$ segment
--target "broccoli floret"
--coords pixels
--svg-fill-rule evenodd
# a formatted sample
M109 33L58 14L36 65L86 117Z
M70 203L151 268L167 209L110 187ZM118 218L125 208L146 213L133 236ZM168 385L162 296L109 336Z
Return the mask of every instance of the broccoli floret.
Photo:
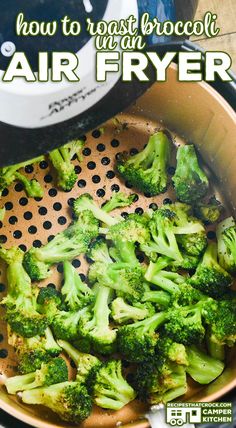
M6 379L5 385L9 394L16 394L16 392L21 391L29 390L40 387L45 386L49 386L58 383L63 382L68 380L68 371L66 363L64 359L59 357L51 360L50 362L42 364L40 369L30 373L23 375L16 376Z
M168 209L162 208L153 213L152 217L149 223L149 227L152 235L152 239L141 245L141 249L146 255L152 259L153 254L160 254L165 256L179 263L181 263L183 260L176 238L174 231L174 220L176 216L174 212Z
M119 328L117 336L118 348L119 352L124 356L127 361L134 362L140 362L144 361L147 357L154 354L158 338L156 331L166 320L166 312L160 312L142 321L137 322L132 324L123 326Z
M141 216L137 214L130 214L125 220L109 228L109 229L106 235L106 238L114 242L125 241L142 244L150 240L150 234L148 226L148 220L145 216Z
M56 338L59 339L68 341L72 341L77 339L78 338L78 334L79 322L85 310L81 309L80 311L72 312L62 311L58 311L55 315L51 325L52 330Z
M236 271L236 225L235 221L233 217L229 217L221 222L218 226L216 231L218 243L218 252L219 262L222 267L229 272L235 275Z
M47 244L39 248L33 248L25 254L24 261L24 266L32 280L41 280L48 277L50 274L50 266L56 263L62 262L67 260L71 260L81 254L86 252L91 241L94 238L98 235L98 224L96 219L88 212L86 212L81 214L80 218L63 231L59 233Z
M183 257L183 261L181 263L174 261L171 263L170 264L172 271L177 271L175 270L183 269L189 271L196 270L197 267L201 259L201 257L200 255L196 256L190 255L183 251L181 251L182 257Z
M64 284L61 289L61 292L67 307L71 311L75 311L80 309L89 304L93 301L94 297L92 290L88 287L86 283L82 282L80 277L76 270L70 262L66 261L63 265L64 273Z
M76 366L77 370L76 381L81 384L85 384L88 389L91 390L91 385L93 384L96 373L102 365L101 361L96 357L90 354L80 352L76 349L69 343L59 339L58 343L61 347L68 355L73 361Z
M191 285L196 288L212 297L218 298L221 297L232 283L232 278L219 264L217 258L217 243L210 243L207 248L200 263L197 268L195 274L188 280Z
M186 371L195 381L201 384L208 384L220 376L224 369L224 364L223 362L212 357L203 352L195 346L191 346L186 348L188 360L188 365Z
M120 360L111 360L105 363L104 363L102 367L96 372L96 376L93 388L93 396L95 404L102 408L114 410L119 410L127 404L132 401L136 398L136 394L134 390L128 383L123 376L122 371L122 364Z
M170 157L170 150L171 152L170 141L164 132L157 132L150 137L147 145L141 152L133 156L131 156L126 152L119 154L116 165L118 171L123 178L139 190L152 196L162 193L167 189L168 176L167 175L167 169Z
M117 262L123 262L133 266L137 265L139 262L136 255L136 247L135 243L127 241L123 241L122 239L117 239L114 244L116 245L112 247L109 250L110 256Z
M124 193L119 191L120 192L113 192L111 197L110 200L105 203L102 207L103 211L104 211L107 213L108 213L118 208L126 207L132 205L136 198L136 195L134 194L128 195Z
M150 358L137 367L134 377L134 385L137 391L139 391L139 397L143 400L147 401L151 404L165 403L173 400L186 393L187 389L186 366L170 361L168 358L156 356L154 358Z
M11 185L15 181L21 181L25 188L26 192L29 197L43 197L43 190L38 182L35 180L30 181L24 176L18 172L18 170L32 164L42 161L44 158L44 156L40 156L31 160L30 160L6 167L0 168L0 195L3 190Z
M18 358L18 371L23 374L29 373L36 370L40 368L42 363L50 362L51 358L59 355L61 351L60 347L55 340L49 327L45 331L45 335L41 337L37 336L30 338L25 338L16 334L8 327L8 343L15 348L16 353Z
M175 272L166 271L162 269L162 265L164 268L167 262L168 264L168 259L164 258L159 258L156 263L150 262L147 270L145 274L145 279L149 282L158 286L164 290L172 294L178 292L179 288L179 284L183 284L186 280L186 278L182 276Z
M75 140L58 149L53 150L49 153L49 157L57 173L57 183L59 187L66 191L70 191L73 187L76 182L77 178L77 174L75 172L74 166L72 162L71 162L75 154L80 161L80 153L85 143L81 140Z
M100 265L100 269L97 265L97 270L96 275L98 283L105 286L115 290L117 295L125 299L129 302L132 303L140 300L143 295L144 291L143 269L141 265L131 266L127 263L111 263L107 265Z
M110 256L108 247L106 242L104 238L99 236L90 245L88 250L86 254L88 258L94 262L98 262L104 264L112 263L113 261Z
M133 306L129 304L122 298L117 297L112 303L111 308L111 315L114 321L119 324L123 324L129 322L142 320L151 316L155 313L154 307L149 303L137 303Z
M88 343L94 351L103 354L109 354L113 352L115 348L116 334L116 330L112 328L109 324L109 314L110 316L109 302L111 295L111 290L107 287L99 285L96 291L95 300L89 308L85 309L85 313L81 316L79 323L79 334L82 339Z
M51 323L59 309L61 305L62 301L62 297L60 292L55 289L51 287L41 287L37 299L37 308L39 312L46 315L50 323Z
M194 206L194 213L196 217L200 219L206 224L212 224L218 221L224 209L223 205L213 196L213 198L212 196L207 204L205 204L200 202Z
M201 200L206 194L208 190L209 184L208 179L204 171L200 168L198 160L195 149L193 145L185 145L178 148L177 155L177 165L175 173L173 177L173 181L176 194L178 200L185 203L190 204L195 204L197 200Z
M44 194L44 191L39 182L35 179L30 180L25 176L17 172L15 174L15 179L21 182L23 185L25 189L26 193L28 197L37 198L35 197L42 198Z
M175 342L169 337L164 336L159 338L157 342L156 350L156 354L158 358L167 359L178 364L184 365L188 365L188 360L185 346L183 344Z
M7 250L1 247L0 250L0 257L8 264L7 269L8 295L0 302L6 309L6 313L5 318L13 330L20 335L29 338L38 335L43 335L48 323L46 317L37 312L36 298L37 290L32 288L30 278L23 267L23 258L24 254L22 250L17 247L12 247L11 249Z
M201 343L204 338L205 334L205 330L202 321L202 303L200 303L195 305L183 307L175 308L171 308L168 313L168 322L165 323L164 328L165 333L176 342L181 343L185 345L197 344Z
M92 400L85 387L76 382L71 382L67 381L67 382L60 383L46 387L37 388L33 390L22 392L22 401L27 404L44 405L59 415L60 418L66 421L74 423L78 423L87 418L90 414L92 410Z
M236 312L235 301L229 300L222 300L216 301L206 302L203 311L203 315L206 323L208 324L209 328L210 342L220 345L226 345L230 347L236 343Z
M178 307L181 306L187 306L194 305L199 302L206 301L204 300L209 300L209 296L206 295L197 289L193 287L190 284L186 283L182 283L184 284L179 284L177 292L171 295L170 304L172 306Z
M73 211L76 217L80 217L81 213L84 211L90 211L96 219L104 223L108 226L111 226L117 223L122 220L122 218L116 217L114 217L107 213L95 203L91 195L87 193L81 195L74 201L73 210Z

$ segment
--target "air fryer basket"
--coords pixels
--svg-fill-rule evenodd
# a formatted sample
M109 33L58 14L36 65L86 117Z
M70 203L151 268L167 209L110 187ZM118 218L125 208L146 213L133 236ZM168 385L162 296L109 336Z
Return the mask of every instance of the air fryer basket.
M75 161L79 184L69 193L61 192L54 187L53 173L45 162L33 168L28 168L25 173L32 177L36 176L45 188L45 195L42 200L27 199L20 185L15 185L3 194L3 201L6 205L7 212L1 231L1 240L9 247L16 243L24 249L46 243L48 238L65 228L71 218L71 205L74 198L85 192L91 193L99 203L109 198L112 191L122 190L133 192L114 174L114 160L117 153L123 150L141 149L148 140L148 136L157 129L168 128L175 146L186 141L193 142L199 150L210 171L214 185L214 193L224 199L229 211L236 211L236 146L234 142L236 130L236 115L223 98L205 83L181 83L177 81L175 65L170 68L168 81L164 83L156 83L130 108L87 136L87 141L82 165ZM72 425L63 422L44 408L23 405L19 400L7 395L4 386L0 386L0 407L30 425L41 428L72 427ZM114 428L119 421L127 427L146 428L150 425L143 418L146 409L144 405L136 401L119 412L112 412L95 409L91 417L80 426L84 428ZM227 368L221 376L211 385L201 388L192 385L185 400L204 401L214 401L236 386L236 362L234 349L229 353ZM1 321L0 328L1 337L0 350L0 385L5 377L13 374L15 363L13 349L7 345L6 325ZM173 199L173 191L170 186L166 194L151 198L138 194L138 200L127 211L146 209L152 202L160 206L165 198ZM6 280L3 265L0 265L0 297L4 296ZM59 283L60 265L44 285ZM75 263L80 274L86 274L86 264L82 256Z

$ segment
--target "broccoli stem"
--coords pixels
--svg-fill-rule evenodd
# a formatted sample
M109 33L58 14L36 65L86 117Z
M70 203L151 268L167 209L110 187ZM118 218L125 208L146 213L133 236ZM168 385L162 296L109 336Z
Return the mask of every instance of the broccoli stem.
M142 332L145 333L154 333L156 329L162 325L165 321L167 317L166 313L164 312L161 312L157 313L151 317L145 319L145 320L134 323L129 325L130 328L141 328Z
M113 192L113 193L109 201L108 201L102 206L102 210L108 213L116 209L117 208L125 207L129 206L133 203L135 199L135 195L126 195L125 193L121 192Z
M96 325L101 331L104 326L109 325L109 320L110 310L108 304L109 299L111 294L111 290L110 288L99 285L96 297L96 299L94 307L94 313Z
M187 390L187 386L185 383L185 385L174 388L171 389L164 394L163 393L163 397L162 401L165 403L167 403L174 400L179 397L185 394L186 394Z
M121 262L128 263L131 265L137 265L138 261L135 252L135 244L132 242L124 241L120 239L116 239L118 240L115 240L115 248L118 252L119 257Z
M58 340L58 344L69 356L72 359L76 366L79 364L80 360L81 359L83 358L85 354L79 351L72 346L69 342L62 340Z
M151 291L145 291L143 296L142 298L142 302L149 302L156 303L162 307L166 307L168 306L170 302L170 298L169 293L167 293L163 291L149 290Z
M212 357L221 361L224 361L225 359L225 346L221 344L216 343L212 338L211 335L207 335L206 339L207 341L207 348L210 355Z
M187 373L197 382L201 384L208 384L220 376L224 369L224 363L221 361L212 357L201 351L194 346L186 347L188 360L189 364L186 369Z
M7 379L5 383L6 388L8 393L11 394L16 394L16 392L30 389L35 388L38 386L40 386L39 382L35 382L35 372L27 374L16 376Z
M168 262L168 258L167 260L161 258L159 259L158 259L157 263L150 262L149 266L145 274L145 279L150 282L158 286L164 290L172 294L176 294L179 290L178 284L180 284L184 282L184 278L180 275L178 273L166 271L164 270L159 270L163 267L161 266L166 267Z

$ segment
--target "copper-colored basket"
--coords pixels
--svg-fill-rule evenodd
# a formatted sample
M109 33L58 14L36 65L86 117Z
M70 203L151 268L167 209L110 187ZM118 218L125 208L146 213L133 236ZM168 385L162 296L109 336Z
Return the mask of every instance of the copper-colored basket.
M83 192L90 192L100 204L110 197L112 191L123 190L132 192L126 186L114 173L114 160L117 153L124 150L133 150L142 148L147 142L148 136L159 128L169 128L174 144L182 144L185 140L193 142L199 150L210 171L215 186L214 191L226 204L230 212L236 210L236 146L234 142L236 131L236 115L223 98L206 84L184 83L177 82L175 66L169 70L168 82L156 84L130 108L115 119L102 126L102 132L97 130L87 136L87 141L82 165L75 161L78 177L78 185L69 193L56 190L53 173L45 161L36 167L26 169L26 174L32 177L36 176L39 181L44 184L45 194L42 200L27 199L20 185L14 185L1 197L7 208L6 216L1 231L1 240L8 247L17 243L25 250L33 245L38 246L47 242L48 237L64 229L71 219L71 204L73 199ZM145 428L149 426L143 415L147 409L140 402L135 401L118 412L113 412L96 409L88 420L81 424L81 428L114 428L122 423L122 427ZM35 427L46 428L73 427L60 420L52 413L41 407L24 405L17 399L7 394L3 384L0 388L0 404L1 408L19 419ZM235 354L232 350L228 356L227 367L223 374L209 386L200 388L192 385L185 400L204 401L214 401L236 386L236 365ZM16 363L13 350L7 343L6 326L2 321L0 327L1 336L0 351L0 371L2 384L5 377L13 374ZM128 209L122 210L128 212L148 208L153 202L160 206L165 198L173 199L173 191L170 186L166 194L151 199L140 194L136 203ZM60 266L59 266L43 285L60 284ZM86 275L87 266L83 257L79 257L75 263L80 273ZM4 296L4 285L6 281L3 264L1 264L0 297Z

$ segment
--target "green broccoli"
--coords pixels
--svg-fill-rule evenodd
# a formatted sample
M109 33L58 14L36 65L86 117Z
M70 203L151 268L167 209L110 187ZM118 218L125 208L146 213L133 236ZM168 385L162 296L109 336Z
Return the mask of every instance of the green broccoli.
M169 209L161 208L153 213L149 225L150 230L152 239L141 245L141 249L146 255L152 259L154 254L160 254L165 256L181 264L183 260L176 238L174 230L175 213Z
M16 376L9 378L5 381L5 385L9 394L16 394L16 392L21 391L29 390L40 387L45 386L49 386L58 383L63 382L68 380L68 371L66 363L64 359L59 357L45 363L42 363L41 368L33 372L27 374Z
M175 173L173 177L173 181L176 194L178 200L185 203L190 204L196 204L196 200L201 200L206 194L208 190L209 184L208 179L204 171L200 168L198 160L195 149L193 145L186 145L178 147L177 158L177 165Z
M128 383L123 376L122 371L122 364L120 360L115 360L113 359L109 361L104 363L101 367L96 373L95 378L93 385L93 396L95 404L100 407L107 409L115 410L119 410L127 404L132 401L136 398L136 394L134 390Z
M230 347L234 346L236 342L236 312L235 301L231 300L227 300L213 301L207 302L203 308L203 314L205 321L209 327L209 340L213 343L223 346L226 345Z
M129 304L122 298L119 297L112 301L111 308L111 315L114 321L119 324L124 324L129 322L142 320L151 316L155 313L154 307L149 303L137 303L133 306Z
M170 294L167 292L161 290L161 291L154 289L153 289L149 286L151 285L145 284L145 290L141 299L142 303L147 303L149 302L155 304L160 310L164 309L168 307L170 303Z
M30 276L32 280L41 280L48 277L50 274L50 268L53 264L69 260L71 260L81 254L86 252L91 241L94 238L98 235L98 224L96 219L88 212L86 212L81 214L78 220L74 222L66 229L58 234L47 244L39 248L32 248L24 255L24 266L27 272Z
M120 191L118 192L113 192L111 198L102 206L103 212L104 210L107 214L108 213L118 208L126 207L132 205L136 198L136 195L134 194L128 195Z
M76 182L77 178L77 174L75 172L73 163L71 162L74 156L77 155L78 159L81 160L81 151L83 148L85 143L81 140L74 140L59 148L54 150L49 153L49 157L57 173L57 183L59 187L66 191L70 191L73 187Z
M58 414L60 418L66 421L74 423L79 423L90 415L92 410L92 400L85 387L76 382L67 381L46 387L42 387L32 390L22 392L22 402L28 404L43 405Z
M101 367L102 363L98 358L90 354L80 352L76 349L69 343L59 339L58 343L61 347L73 361L77 368L76 381L81 384L85 384L88 389L91 389L91 385L94 381L96 373Z
M51 287L42 287L39 291L37 298L37 308L39 312L46 315L50 323L53 321L56 314L61 307L62 303L62 296L60 292L55 289Z
M6 313L5 318L11 327L13 331L24 337L32 337L38 335L43 335L48 323L46 317L37 312L36 298L37 290L32 288L30 278L23 267L23 261L24 253L19 247L13 247L8 250L2 247L0 249L0 256L7 264L7 273L8 293L6 297L2 299L1 303L6 309Z
M150 234L148 226L148 218L143 215L141 216L137 214L129 214L127 218L123 221L110 227L106 235L107 239L116 242L120 240L123 242L126 241L134 243L137 242L140 244L142 244L150 240Z
M95 300L89 307L85 308L85 311L80 318L79 323L79 335L81 339L81 346L84 346L83 343L87 343L88 349L90 352L90 348L99 353L104 354L109 354L113 352L115 348L116 334L116 330L112 328L109 324L109 317L110 311L109 306L111 294L112 290L105 286L99 285L97 288L95 295Z
M164 326L164 330L165 334L177 342L185 345L198 344L202 342L205 336L205 329L203 325L202 318L202 302L193 305L184 307L170 308L168 314L168 319Z
M69 311L74 311L78 310L91 303L94 299L94 295L92 291L81 279L75 268L73 266L69 261L65 261L63 265L64 275L64 283L61 289L61 292L67 307Z
M195 273L188 281L192 286L198 289L204 293L216 298L221 297L232 283L232 278L219 264L217 258L217 243L210 243L207 248L200 263L197 268Z
M183 283L178 285L178 290L177 292L172 294L170 300L170 306L178 307L181 306L191 306L204 301L209 300L209 296L206 295L197 289L191 286L191 285L187 283Z
M5 217L6 212L6 208L4 207L0 209L0 221L3 222Z
M172 294L178 292L179 288L179 284L182 284L186 282L186 278L182 276L175 272L165 271L167 270L161 269L169 262L167 258L160 257L155 264L151 261L145 274L145 279L149 282L156 285L166 291Z
M195 346L191 346L186 348L187 356L188 360L188 364L186 368L186 372L197 382L201 384L208 384L220 376L224 369L224 364L223 362L212 357L203 352Z
M50 361L52 357L55 357L59 355L61 351L60 347L55 340L49 327L45 331L44 336L37 336L30 338L25 338L16 334L8 326L8 343L15 348L18 360L18 371L23 374L29 373L38 369L40 369L42 363L45 363Z
M19 163L18 164L0 168L0 195L3 190L11 185L14 181L18 181L22 182L22 183L25 188L26 192L29 197L43 197L43 190L40 185L36 180L28 180L25 176L18 172L18 170L32 164L42 161L44 158L44 156L39 156L39 157Z
M158 335L156 331L166 320L167 316L165 312L160 312L144 320L136 322L132 324L122 326L118 329L117 338L118 348L119 352L123 355L126 360L132 362L141 362L145 360L148 356L154 355L156 343L157 345Z
M216 231L218 243L218 252L219 262L222 267L227 271L233 274L236 274L236 225L235 221L233 217L229 217L221 222L218 226Z
M153 196L157 195L166 191L168 182L167 169L170 158L170 150L171 152L170 142L166 134L160 131L154 134L150 137L147 145L141 152L133 156L129 156L126 152L119 154L116 165L118 171L124 179L143 193L147 193Z
M169 337L165 336L160 336L157 342L157 345L155 351L158 358L166 360L167 359L178 364L186 366L188 365L188 359L185 346L183 344L175 342Z
M106 212L95 203L91 195L87 193L81 195L74 201L73 210L74 214L76 217L80 217L81 213L85 211L90 211L96 219L108 226L111 226L117 223L122 220L122 217L114 217L109 214Z
M219 219L221 215L224 210L224 208L220 201L218 201L214 196L210 198L208 203L206 204L199 202L194 206L194 212L195 216L201 220L206 224L211 224L216 223Z
M134 376L134 385L139 394L140 399L147 401L151 404L167 403L183 395L187 392L187 386L186 369L185 365L179 364L170 360L166 357L156 355L153 357L149 358L141 364L138 365Z

